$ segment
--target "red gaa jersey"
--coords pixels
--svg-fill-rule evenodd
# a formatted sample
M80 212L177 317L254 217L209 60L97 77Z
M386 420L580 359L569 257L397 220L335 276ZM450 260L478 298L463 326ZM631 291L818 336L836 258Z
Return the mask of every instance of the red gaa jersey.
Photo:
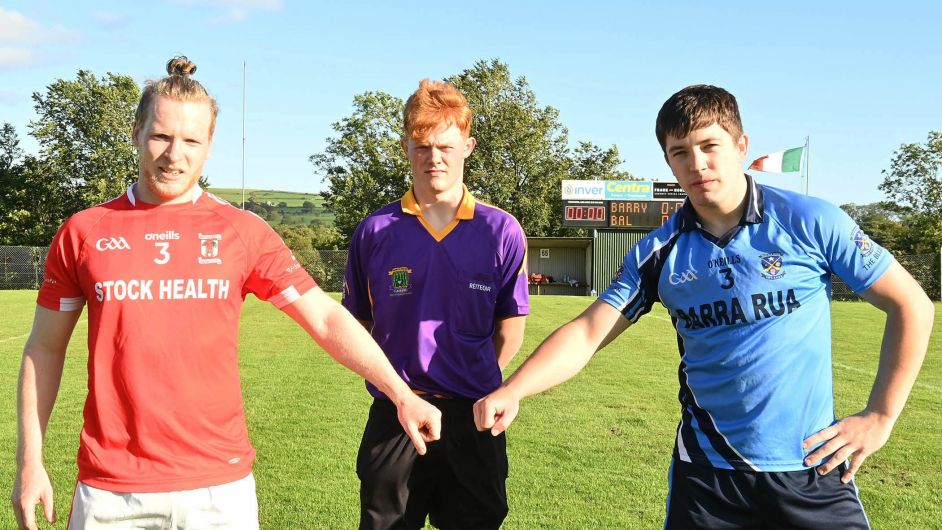
M315 284L275 232L263 220L199 189L190 203L154 206L136 201L131 187L125 195L72 216L59 230L51 246L37 303L55 311L76 311L88 303L88 391L78 456L79 480L91 486L112 491L141 493L194 489L238 480L250 472L255 453L247 437L237 361L238 322L243 298L250 292L280 308L291 303Z

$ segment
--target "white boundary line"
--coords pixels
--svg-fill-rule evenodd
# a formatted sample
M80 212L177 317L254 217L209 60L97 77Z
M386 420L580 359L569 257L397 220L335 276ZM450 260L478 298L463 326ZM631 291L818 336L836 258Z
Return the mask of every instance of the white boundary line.
M859 368L838 362L833 362L834 366L841 369L867 375L875 378L876 375L874 371ZM922 382L918 380L914 383L914 387L920 387L935 392L942 392L942 387Z
M9 337L2 339L0 339L0 343L3 343L16 340L25 338L29 336L29 332L21 335ZM87 323L87 318L81 320L76 323L76 326Z

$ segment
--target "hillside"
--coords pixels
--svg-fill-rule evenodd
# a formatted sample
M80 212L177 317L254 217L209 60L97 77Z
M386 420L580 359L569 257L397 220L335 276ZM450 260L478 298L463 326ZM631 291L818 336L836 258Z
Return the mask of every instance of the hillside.
M319 194L269 190L245 189L246 209L250 209L262 217L272 225L284 224L309 226L314 225L333 226L333 215L326 211L323 204L323 199ZM242 188L220 188L212 187L207 190L237 206L241 206L242 196Z

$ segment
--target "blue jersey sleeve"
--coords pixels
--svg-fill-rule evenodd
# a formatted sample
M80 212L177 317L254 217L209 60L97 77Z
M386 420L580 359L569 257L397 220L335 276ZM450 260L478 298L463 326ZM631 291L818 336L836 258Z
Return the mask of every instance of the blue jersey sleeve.
M871 287L883 274L894 260L891 253L871 239L844 211L830 204L825 205L823 214L820 218L820 224L818 232L822 238L821 245L830 270L842 279L854 291L859 293Z
M612 284L600 295L599 299L608 303L620 311L630 322L636 322L638 318L649 311L656 300L656 281L652 283L651 278L645 279L642 270L648 270L645 266L648 262L641 255L643 241L633 247L626 255ZM653 256L648 256L649 261Z

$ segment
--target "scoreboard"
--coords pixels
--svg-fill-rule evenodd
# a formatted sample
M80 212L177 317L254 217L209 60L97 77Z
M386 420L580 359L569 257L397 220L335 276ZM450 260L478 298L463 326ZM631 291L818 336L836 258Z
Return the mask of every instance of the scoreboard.
M676 200L670 201L644 201L636 200L634 201L609 201L609 222L608 227L617 228L656 228L664 224L670 216L681 208L684 203Z
M608 227L608 201L563 201L564 205L564 210L563 225L573 227L604 228Z
M563 226L586 228L637 228L650 229L660 227L683 206L686 195L677 183L645 181L564 181L562 190L563 208Z

